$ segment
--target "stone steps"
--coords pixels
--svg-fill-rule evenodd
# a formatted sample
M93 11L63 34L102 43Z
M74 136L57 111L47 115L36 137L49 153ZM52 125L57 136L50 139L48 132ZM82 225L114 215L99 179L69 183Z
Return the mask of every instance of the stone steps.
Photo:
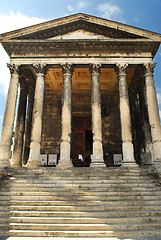
M49 224L73 224L73 220L75 224L95 224L99 223L108 224L113 224L120 223L120 222L129 224L132 223L161 223L161 216L156 217L128 217L121 219L123 218L116 218L109 217L111 218L105 217L73 217L32 217L28 217L24 216L26 217L10 217L10 222L23 223L34 223Z
M144 205L152 206L150 205L156 206L154 205L161 206L161 201L159 200L155 200L145 201L145 199L141 200L124 200L120 201L116 200L115 201L95 200L87 199L83 201L81 200L76 201L68 200L69 201L63 200L59 201L57 200L53 201L49 200L43 201L38 201L34 200L32 201L24 200L26 201L21 200L21 201L16 200L4 201L0 200L0 209L4 206L10 206L10 209L14 207L16 207L20 205L25 207L26 206L37 206L35 207L42 206L51 206L55 207L60 206L92 206L97 207L99 203L99 206L103 205L104 206L119 206L117 205L126 206L136 206L140 205L140 206Z
M110 217L114 218L115 217L130 217L128 216L135 217L160 217L161 215L161 210L145 211L140 210L132 211L120 211L116 213L115 211L107 211L109 212L101 211L80 212L72 211L74 212L66 211L43 211L20 211L22 212L18 211L13 210L15 211L1 211L1 213L7 216L22 217L64 217L92 217L97 218L98 216L101 217L106 217L106 218Z
M96 192L94 193L103 192L109 192L107 191L114 192L125 192L127 191L132 192L130 191L139 192L143 191L147 192L151 191L149 192L161 191L156 188L157 187L150 186L144 187L146 186L141 186L141 185L137 187L138 186L132 187L128 186L124 186L120 187L116 185L116 186L103 187L99 188L93 187L95 188L89 187L85 187L81 186L75 187L70 186L66 187L45 187L22 187L24 186L18 187L15 186L11 187L5 187L1 189L4 191L10 191L31 192L44 192L42 191L51 192L62 192L69 191L77 193L86 192L86 193L90 191L91 193Z
M0 192L1 196L57 196L62 196L71 197L75 196L79 197L90 197L94 196L98 197L103 196L111 196L109 197L116 196L126 196L124 197L131 195L129 196L161 196L161 191L159 190L151 190L150 192L147 190L138 191L136 190L130 191L130 195L129 193L129 191L112 191L96 191L91 192L87 191L88 192L78 191L74 191L72 192L63 190L65 191L62 191L57 192L49 191L45 191L45 188L44 191L33 191L35 192L27 191L6 191L8 190Z
M84 237L86 238L91 237L95 238L97 235L97 239L99 236L100 240L102 237L124 237L126 236L129 240L129 237L146 236L161 236L161 230L157 229L152 229L147 230L136 230L132 231L128 230L124 231L111 231L113 230L106 231L82 231L65 231L67 230L59 231L55 231L57 230L51 231L32 231L10 230L10 234L13 236L17 236L22 237L20 236L41 237L61 237L66 238L70 237L73 238L77 237L81 239ZM4 235L7 232L3 232Z
M117 213L117 212L126 211L130 212L131 211L140 211L138 210L145 211L159 211L161 210L161 206L159 205L149 205L135 206L131 205L127 206L117 206L117 209L115 205L107 206L85 206L59 206L46 206L41 205L41 206L36 205L30 206L13 205L9 206L0 206L0 210L8 210L9 207L9 211L30 211L34 211L35 209L39 211L79 211L84 211L88 212L93 211L113 211Z
M153 180L146 176L131 176L129 180L127 177L128 176L119 176L118 175L117 180L115 176L110 176L112 177L107 176L105 177L101 176L98 178L97 179L93 177L93 180L90 176L90 178L76 178L70 177L67 179L62 176L63 177L51 177L51 176L47 178L45 177L41 178L40 175L38 178L33 179L29 179L23 178L19 176L20 177L12 177L10 178L10 182L16 182L33 183L39 183L40 185L40 179L41 179L41 183L53 183L53 179L56 182L60 181L66 183L66 182L73 183L87 183L87 179L88 181L88 183L109 183L124 182L122 183L129 182L143 182L141 183L149 182L153 182ZM4 183L8 183L7 179L6 181L5 179Z
M4 181L1 187L0 196L0 229L1 235L11 236L13 240L17 237L19 238L32 237L30 238L40 237L43 239L46 237L71 238L103 238L118 237L120 238L134 236L161 236L161 189L159 185L155 184L151 178L145 173L147 172L137 167L135 168L104 168L100 169L84 168L74 168L70 170L61 170L57 168L23 169L21 173L16 169L11 170L10 179Z
M65 187L66 189L67 187L70 188L90 188L94 189L99 188L105 188L105 189L110 187L115 188L134 188L138 187L151 188L155 188L153 183L120 183L122 184L115 182L117 183L100 183L102 184L96 183L82 183L78 184L68 183L52 183L46 184L48 183L43 184L31 183L18 183L20 184L14 183L8 184L4 186L3 187L2 189L8 188L12 189L17 188L17 190L22 188L23 187L25 189L29 188L29 187L34 189L35 188L59 188L61 189Z
M46 223L48 224L42 223L44 224L38 223L40 224L34 223L10 223L9 226L4 224L0 224L0 228L2 226L4 230L6 225L10 230L32 230L36 231L37 230L52 231L53 229L56 231L62 231L66 230L71 231L95 231L96 227L97 229L97 231L118 231L118 230L122 231L126 231L128 225L128 231L132 230L138 230L143 229L141 230L157 229L161 230L161 223L149 223L151 224L143 223L135 223L131 224L117 223L116 225L112 223L113 224L99 224L101 223L91 224L90 223L84 224L80 223L78 224L74 223L66 224L68 223L62 224L52 224Z
M110 196L104 195L98 196L94 195L88 196L69 195L61 196L49 196L39 195L41 196L33 195L2 195L0 199L0 206L3 200L4 201L6 202L9 201L68 201L70 200L77 201L118 201L140 201L144 200L142 201L160 201L161 199L161 195L149 195L145 196L139 195L126 195L126 199L124 195L123 196L109 195Z

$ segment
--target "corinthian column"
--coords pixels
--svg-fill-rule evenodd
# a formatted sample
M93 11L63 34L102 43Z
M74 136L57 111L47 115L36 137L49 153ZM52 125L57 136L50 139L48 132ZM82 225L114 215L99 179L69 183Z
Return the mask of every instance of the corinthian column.
M10 165L10 158L11 142L12 138L14 121L16 105L17 101L17 97L19 78L19 66L13 64L13 65L8 64L9 70L10 68L11 76L10 83L8 93L5 111L3 125L1 138L0 147L0 166L1 168L6 167Z
M128 64L117 64L115 70L118 76L119 88L120 109L120 111L121 129L122 141L122 145L123 161L123 165L129 166L136 165L136 163L134 157L134 150L132 140L131 123L130 110L128 92L126 71Z
M30 150L29 159L27 165L27 167L35 168L36 167L40 165L41 165L40 158L41 137L42 127L43 106L44 96L44 89L45 79L45 75L47 71L47 67L46 64L38 64L34 66L37 72L37 76L35 90L34 102L32 120L32 126L31 137Z
M102 129L101 110L101 106L100 87L100 65L98 64L90 64L90 68L89 68L91 76L91 104L92 118L92 122L93 142L93 159L90 166L93 167L106 167L103 156L102 139Z
M22 165L22 155L23 139L25 123L26 110L27 94L26 88L26 84L24 79L21 79L20 84L20 92L18 109L16 127L14 137L14 146L12 162L12 166L17 167Z
M28 88L28 102L27 115L25 125L24 142L23 146L22 163L24 165L26 164L29 156L29 149L31 134L32 119L32 115L34 99L34 88L30 85Z
M150 122L152 140L153 150L153 158L155 163L159 161L160 163L161 161L161 132L160 119L159 114L157 101L155 88L153 76L153 70L156 65L156 64L151 63L153 64L148 63L150 64L144 64L145 76L146 97L146 101L148 110L149 124Z
M71 143L71 100L72 86L72 82L73 66L67 63L62 65L63 78L63 82L62 101L62 119L61 117L62 125L62 131L60 149L60 158L59 165L57 166L69 167L73 166L71 160L70 161Z

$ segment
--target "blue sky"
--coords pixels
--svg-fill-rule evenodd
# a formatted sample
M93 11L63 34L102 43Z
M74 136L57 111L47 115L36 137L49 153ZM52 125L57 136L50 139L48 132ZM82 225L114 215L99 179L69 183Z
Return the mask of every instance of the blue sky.
M112 1L104 0L58 0L60 1L52 0L6 0L0 0L0 33L3 33L12 30L31 25L41 22L73 14L80 12L101 17L120 22L137 27L152 31L157 32L161 34L161 0L110 0ZM9 58L0 45L0 115L0 135L1 133L2 125L6 99L7 92L10 76L9 72L6 66L6 63L9 62ZM161 116L161 48L160 48L154 60L157 64L154 75L157 94L160 112Z

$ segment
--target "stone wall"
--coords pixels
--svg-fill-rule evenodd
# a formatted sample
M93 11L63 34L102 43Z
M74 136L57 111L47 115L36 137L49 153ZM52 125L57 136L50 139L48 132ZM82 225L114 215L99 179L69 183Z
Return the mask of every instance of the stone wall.
M41 148L41 153L50 154L58 154L58 156L60 152L60 148L61 128L61 93L52 91L45 91L44 102L43 121L42 135Z
M109 93L104 92L103 91L101 95L102 109L102 126L103 138L103 142L104 158L107 165L108 166L113 166L113 154L122 153L121 140L121 128L120 121L119 104L119 100L118 93L117 90L114 94L110 95Z

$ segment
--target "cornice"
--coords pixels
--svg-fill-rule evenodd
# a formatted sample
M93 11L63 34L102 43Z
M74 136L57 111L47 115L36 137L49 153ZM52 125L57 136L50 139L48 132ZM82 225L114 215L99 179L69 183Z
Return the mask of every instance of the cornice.
M136 43L145 43L145 44L150 42L153 43L160 43L160 41L158 40L146 39L139 38L137 39L126 39L122 38L114 39L115 38L108 39L104 38L106 39L17 39L5 40L5 39L1 41L2 45L4 43L37 43L57 43L70 42L68 43L77 42L102 42L100 43L107 42L115 42Z
M82 20L86 22L86 23L90 23L99 25L103 27L109 27L116 30L117 31L121 31L129 33L138 35L142 37L148 38L159 41L161 42L161 34L146 30L120 23L105 19L85 14L81 13L77 13L79 14L76 14L61 18L49 21L35 25L20 29L6 33L0 35L0 40L7 39L17 38L18 37L34 33L34 32L38 32L46 30L52 28L57 27L76 22L77 21Z

